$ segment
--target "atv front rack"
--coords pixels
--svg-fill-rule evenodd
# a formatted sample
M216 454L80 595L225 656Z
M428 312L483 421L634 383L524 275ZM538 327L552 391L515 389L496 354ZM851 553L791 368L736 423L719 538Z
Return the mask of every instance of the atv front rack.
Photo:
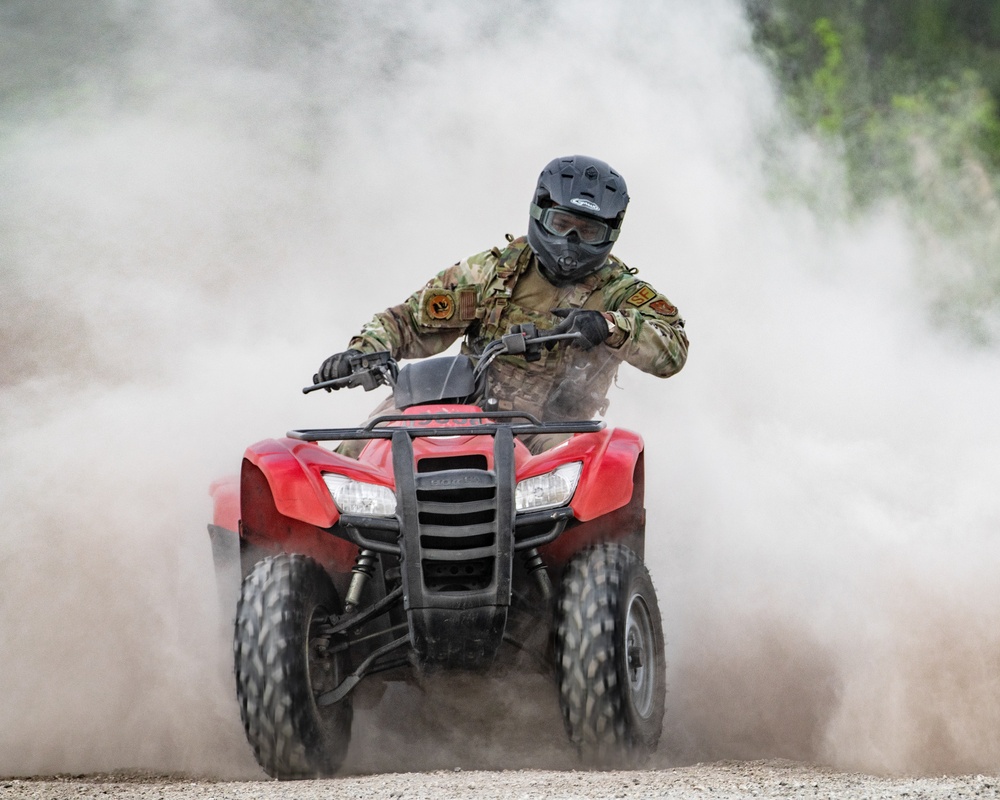
M354 428L313 429L292 430L286 434L290 438L310 442L367 439L391 439L394 432L402 430L407 432L411 438L432 436L481 435L495 435L500 429L509 429L514 436L557 433L584 433L601 431L606 425L602 420L555 422L542 422L532 415L524 412L495 411L490 412L433 413L415 414L389 414L373 418L362 427ZM447 420L484 420L481 424L434 427L422 424L400 425L389 427L378 427L387 423L398 422L426 423ZM522 423L513 423L518 419L527 420Z
M393 517L373 517L341 513L338 529L342 536L361 548L397 556L403 555L399 535L401 529L416 527L415 490L432 477L412 475L412 451L409 440L416 437L489 435L507 442L496 448L497 473L510 475L492 485L509 484L513 490L513 436L546 433L583 433L601 431L606 425L600 420L543 423L529 413L497 411L382 415L357 428L292 430L287 433L289 438L310 442L361 439L393 439L393 463L399 465L395 475L400 498L400 515ZM514 540L511 544L513 551L526 551L550 543L562 533L573 513L569 506L538 511L515 513L513 520ZM457 426L435 427L419 424L444 420L486 420L482 423ZM467 481L487 474L474 471L462 478ZM380 427L393 422L411 422L417 424ZM527 420L519 424L514 420Z

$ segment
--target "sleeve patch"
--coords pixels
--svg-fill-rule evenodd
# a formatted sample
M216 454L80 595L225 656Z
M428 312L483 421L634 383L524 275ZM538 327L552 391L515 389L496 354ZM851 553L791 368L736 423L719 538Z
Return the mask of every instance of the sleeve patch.
M626 302L637 307L642 305L656 297L656 293L652 288L647 285L644 285L636 292L628 298Z
M678 312L678 308L664 298L661 298L649 304L650 309L659 314L665 316L675 316Z
M456 309L453 293L437 292L439 293L428 293L425 300L425 311L430 319L442 321L451 319L455 315Z

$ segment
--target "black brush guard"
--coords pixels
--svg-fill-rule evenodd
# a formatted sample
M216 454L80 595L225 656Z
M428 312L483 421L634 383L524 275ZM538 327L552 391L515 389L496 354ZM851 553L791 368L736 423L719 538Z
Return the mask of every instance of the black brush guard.
M469 669L484 667L492 663L503 638L510 604L514 552L535 549L559 537L573 511L568 507L516 514L515 509L514 436L531 434L597 432L605 426L601 421L543 423L521 412L394 414L375 418L361 428L289 431L288 437L310 442L383 438L391 439L397 506L395 519L343 514L332 532L366 549L400 557L402 596L409 632L408 640L419 663ZM494 469L455 468L419 473L415 469L412 439L420 436L493 436ZM335 624L334 629L344 631L373 616L370 609ZM360 667L329 699L342 696L362 678ZM431 426L423 423L463 420L462 426ZM408 643L405 637L386 646L391 650ZM363 665L369 671L375 659L369 657ZM392 422L411 423L385 427Z

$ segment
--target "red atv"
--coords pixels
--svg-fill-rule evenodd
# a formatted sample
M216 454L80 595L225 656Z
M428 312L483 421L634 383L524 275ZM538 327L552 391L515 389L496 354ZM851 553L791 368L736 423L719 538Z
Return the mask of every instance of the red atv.
M240 478L214 484L214 539L238 537L244 576L236 616L234 648L237 692L245 732L263 769L274 778L300 778L334 774L347 755L353 715L352 692L361 681L404 679L432 669L483 670L511 663L518 651L531 650L555 677L566 730L587 761L602 765L634 763L655 749L661 733L665 690L664 644L656 596L644 562L643 443L638 435L590 420L546 423L521 412L483 411L487 369L496 355L538 356L541 347L578 334L551 335L525 325L486 347L476 365L466 356L429 358L398 369L387 352L355 356L351 375L304 389L391 385L397 412L378 417L357 428L298 430L250 446L244 456ZM565 443L534 456L518 437L552 433L573 434ZM369 439L356 460L323 444Z

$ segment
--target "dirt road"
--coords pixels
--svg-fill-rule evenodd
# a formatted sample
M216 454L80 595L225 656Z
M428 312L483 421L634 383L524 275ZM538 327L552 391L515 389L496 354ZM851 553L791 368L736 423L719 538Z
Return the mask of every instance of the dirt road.
M280 783L259 781L221 782L154 776L131 775L9 780L0 781L0 799L63 800L67 798L100 798L104 800L286 800L391 798L401 800L507 800L644 798L831 798L849 800L892 798L1000 798L1000 777L979 775L929 778L883 777L833 772L790 762L772 761L768 762L725 762L654 771L601 772L523 770L510 772L468 771L460 770L351 776L329 780Z

